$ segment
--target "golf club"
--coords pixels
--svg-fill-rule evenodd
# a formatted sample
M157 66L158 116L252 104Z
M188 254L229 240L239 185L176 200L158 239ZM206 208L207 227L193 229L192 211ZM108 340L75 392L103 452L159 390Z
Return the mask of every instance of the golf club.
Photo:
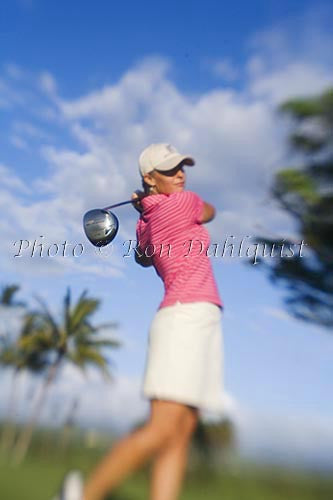
M118 231L119 225L119 221L117 217L110 209L121 206L126 204L133 203L133 199L122 202L100 209L92 209L85 214L83 218L83 225L85 233L89 241L95 246L99 247L108 245L115 237Z

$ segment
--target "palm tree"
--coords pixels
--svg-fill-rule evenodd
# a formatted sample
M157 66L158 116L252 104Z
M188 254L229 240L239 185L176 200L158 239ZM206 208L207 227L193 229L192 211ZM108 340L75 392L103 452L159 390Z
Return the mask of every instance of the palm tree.
M11 382L9 401L6 419L6 423L2 434L0 448L2 452L6 452L11 449L15 438L15 431L14 418L18 393L17 384L19 375L25 370L34 373L39 373L47 367L48 360L44 351L27 351L20 345L20 341L11 341L8 335L1 340L2 347L0 353L0 364L7 368L12 368L13 372ZM27 322L31 320L28 314L23 319L21 334L23 336L27 326Z
M18 375L22 369L27 368L33 359L28 360L24 358L24 353L20 350L13 339L13 332L4 331L0 337L0 364L1 366L14 368L11 384L8 408L4 428L2 434L0 448L2 452L6 451L11 447L15 434L15 429L13 423L13 419L17 397L17 381ZM2 287L0 295L0 313L8 312L13 313L15 308L25 308L25 302L15 300L15 296L20 289L20 285L7 285ZM33 369L33 365L31 364L30 368Z
M20 288L20 286L18 285L7 285L3 287L2 288L2 289L0 297L0 304L1 306L10 307L24 307L25 303L21 301L17 301L13 298Z
M220 460L226 457L227 453L235 448L237 439L233 422L228 417L224 417L219 422L204 423L201 419L199 421L193 437L193 447L197 452L205 464L213 464L216 458Z
M49 387L54 381L65 361L70 362L83 371L89 364L97 367L108 381L112 379L108 364L108 360L103 351L104 347L115 348L120 346L119 340L100 338L101 330L118 326L113 322L94 326L91 321L91 317L96 311L100 304L100 300L87 297L87 291L83 292L76 303L72 307L70 290L68 288L64 301L60 323L56 320L43 300L37 297L41 309L31 314L31 322L25 334L20 337L21 346L28 351L34 352L36 350L49 351L50 364L27 425L18 440L14 453L16 463L20 463L24 458L30 443L32 435L42 409Z
M66 451L70 442L71 434L74 428L75 424L75 416L79 406L79 398L76 396L74 396L68 412L65 418L61 437L59 441L59 446L62 453L64 456L66 453Z

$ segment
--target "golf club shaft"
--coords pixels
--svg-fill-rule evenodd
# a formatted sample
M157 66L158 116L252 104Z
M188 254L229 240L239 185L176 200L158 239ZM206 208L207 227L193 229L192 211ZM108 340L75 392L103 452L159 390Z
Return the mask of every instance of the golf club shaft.
M103 208L103 210L107 210L123 205L128 204L133 202L134 200L131 199L131 200L126 201L115 204L107 207Z

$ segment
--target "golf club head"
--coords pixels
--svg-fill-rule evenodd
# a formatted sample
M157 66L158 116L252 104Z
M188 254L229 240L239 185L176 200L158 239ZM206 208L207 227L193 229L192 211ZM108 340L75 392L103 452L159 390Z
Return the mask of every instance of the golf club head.
M84 215L83 222L84 230L87 237L91 243L95 246L99 247L108 245L115 237L118 231L119 222L116 216L111 212L104 209L94 209L89 211Z

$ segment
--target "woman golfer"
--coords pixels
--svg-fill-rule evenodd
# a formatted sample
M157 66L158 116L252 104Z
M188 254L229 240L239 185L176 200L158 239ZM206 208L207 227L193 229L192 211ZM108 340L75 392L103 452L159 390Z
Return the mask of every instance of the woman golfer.
M210 260L205 251L209 245L209 234L203 224L213 219L215 210L213 206L205 202L194 192L185 190L185 165L194 166L194 161L191 157L182 155L170 144L151 144L140 155L139 164L144 192L132 194L133 205L141 213L136 228L138 247L136 262L145 267L153 266L164 283L165 293L150 327L148 351L143 386L143 395L150 399L150 416L146 424L118 441L92 473L82 489L78 477L72 474L65 480L62 500L101 500L130 474L149 460L153 458L149 500L177 500L186 468L189 443L197 424L200 409L216 412L223 412L222 396L223 352L221 321L222 304L214 278Z

